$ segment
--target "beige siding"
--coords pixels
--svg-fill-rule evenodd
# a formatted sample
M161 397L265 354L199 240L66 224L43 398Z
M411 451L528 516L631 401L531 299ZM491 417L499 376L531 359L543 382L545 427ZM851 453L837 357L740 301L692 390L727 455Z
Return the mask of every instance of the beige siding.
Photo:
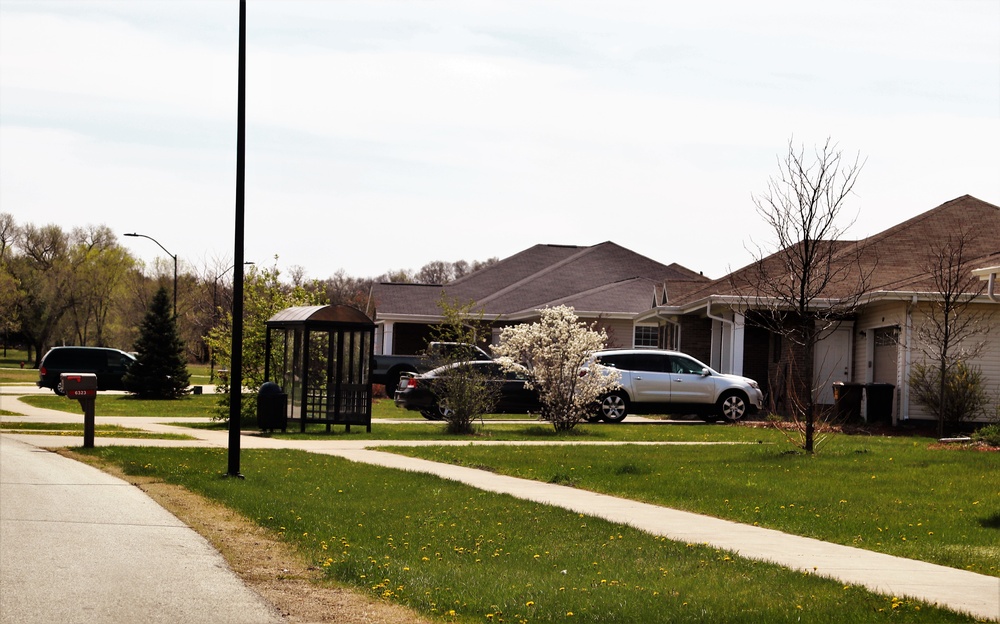
M601 319L597 323L598 329L604 328L608 335L608 348L631 348L633 345L633 323L631 320Z
M991 414L995 413L1000 395L1000 307L996 304L983 305L974 307L974 313L985 313L985 322L993 330L984 335L978 335L966 341L966 346L982 343L982 348L977 357L970 359L967 363L982 370L988 391L994 398ZM909 417L915 419L931 419L932 417L923 406L911 400L909 407ZM912 363L925 362L929 359L914 336L911 353ZM921 305L913 312L913 323L915 328L928 320L929 306Z

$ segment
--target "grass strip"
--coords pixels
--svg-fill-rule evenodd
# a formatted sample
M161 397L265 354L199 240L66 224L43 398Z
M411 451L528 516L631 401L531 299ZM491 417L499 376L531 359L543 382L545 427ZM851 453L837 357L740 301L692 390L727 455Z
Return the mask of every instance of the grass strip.
M104 447L84 451L117 464L128 474L154 477L183 486L233 508L292 543L331 578L447 621L470 622L739 622L856 621L953 622L971 619L914 601L877 595L862 589L738 557L701 545L676 543L629 528L556 508L485 492L430 476L352 463L339 458L296 451L243 451L241 464L246 480L223 478L228 459L225 449L179 449Z
M188 395L179 399L169 400L141 400L125 394L98 394L95 400L95 416L180 417L195 417L210 418L216 413L218 397L214 395ZM20 397L21 401L35 407L77 414L82 412L78 401L53 395L29 395Z
M489 470L507 475L567 485L847 545L1000 577L1000 463L997 453L941 448L932 439L871 437L835 435L817 455L797 454L780 445L574 447L491 446L385 447L385 451Z
M84 423L53 423L19 422L3 421L0 425L0 431L11 433L27 433L43 435L72 436L83 436ZM183 440L195 440L195 437L183 434L161 433L150 432L141 429L125 427L119 425L95 424L95 437L144 439Z

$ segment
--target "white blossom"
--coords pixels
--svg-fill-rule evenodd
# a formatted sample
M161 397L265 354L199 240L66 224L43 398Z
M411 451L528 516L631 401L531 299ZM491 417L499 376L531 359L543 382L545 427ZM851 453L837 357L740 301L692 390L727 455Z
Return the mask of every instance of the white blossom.
M543 417L551 421L557 430L568 430L594 413L596 403L601 396L619 387L620 373L616 370L601 367L599 375L594 367L588 367L593 353L605 347L608 337L603 328L599 331L580 322L571 306L560 306L541 310L539 322L507 327L502 330L499 345L492 347L499 363L509 369L519 364L529 370L531 387L537 389L544 409Z

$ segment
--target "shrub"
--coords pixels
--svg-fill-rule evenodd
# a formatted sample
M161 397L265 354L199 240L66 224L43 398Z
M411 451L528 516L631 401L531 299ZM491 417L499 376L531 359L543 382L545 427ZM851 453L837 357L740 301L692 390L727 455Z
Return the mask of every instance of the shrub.
M978 430L973 433L971 437L975 441L984 443L990 446L1000 447L1000 423L993 423L979 428Z
M947 423L954 423L973 419L983 414L990 401L981 370L977 367L971 367L959 360L946 368L942 393L941 374L940 369L935 366L921 363L914 365L910 377L911 393L915 400L926 407L939 419Z

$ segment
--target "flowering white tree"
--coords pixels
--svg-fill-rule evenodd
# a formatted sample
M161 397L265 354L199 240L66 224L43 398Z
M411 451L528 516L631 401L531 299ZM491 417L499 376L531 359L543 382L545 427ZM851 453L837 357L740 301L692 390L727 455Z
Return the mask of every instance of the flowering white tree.
M539 322L507 327L502 330L499 344L492 348L502 366L510 368L520 364L529 370L531 387L537 389L544 410L543 417L552 422L557 431L570 430L592 413L596 402L602 395L617 388L621 374L613 369L589 369L585 368L593 353L605 347L608 337L603 329L599 331L580 322L572 307L560 306L543 309Z

